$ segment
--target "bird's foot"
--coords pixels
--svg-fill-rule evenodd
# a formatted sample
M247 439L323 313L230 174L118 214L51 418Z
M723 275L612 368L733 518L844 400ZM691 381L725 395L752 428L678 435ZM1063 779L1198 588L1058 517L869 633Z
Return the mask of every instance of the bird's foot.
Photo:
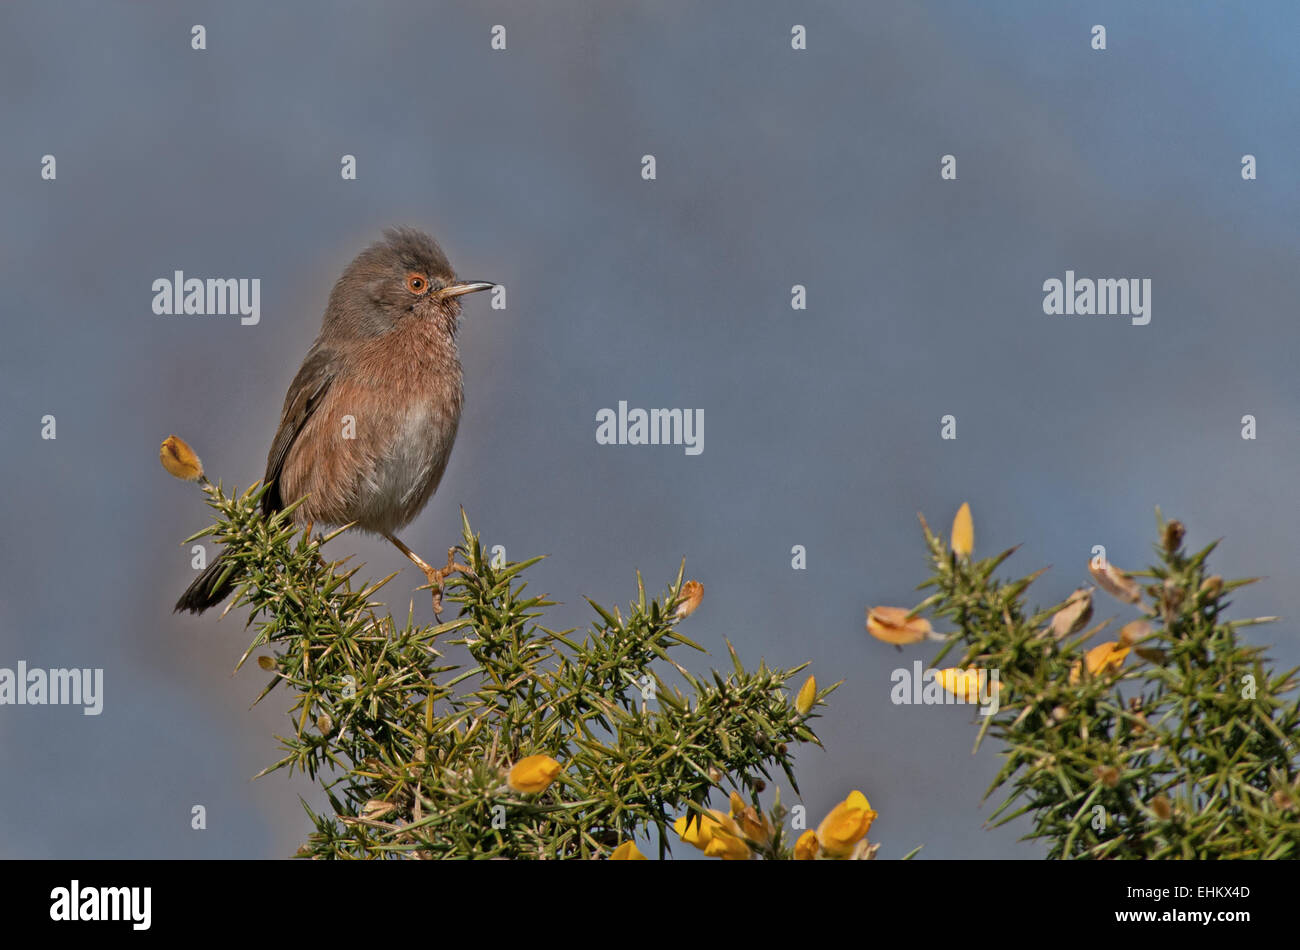
M432 591L434 616L439 618L442 610L442 596L446 578L455 573L459 573L472 576L473 572L468 566L457 562L455 558L456 548L452 547L448 549L446 565L442 568L436 569L424 564L423 569Z

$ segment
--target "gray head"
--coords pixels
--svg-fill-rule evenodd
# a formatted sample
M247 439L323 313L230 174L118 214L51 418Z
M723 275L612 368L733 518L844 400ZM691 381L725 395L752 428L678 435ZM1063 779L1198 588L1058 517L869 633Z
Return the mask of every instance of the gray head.
M432 320L450 336L455 336L461 295L491 288L492 282L458 282L443 250L431 236L412 228L394 228L384 231L384 239L363 250L346 268L332 290L321 334L335 338L366 338L382 335L404 318Z

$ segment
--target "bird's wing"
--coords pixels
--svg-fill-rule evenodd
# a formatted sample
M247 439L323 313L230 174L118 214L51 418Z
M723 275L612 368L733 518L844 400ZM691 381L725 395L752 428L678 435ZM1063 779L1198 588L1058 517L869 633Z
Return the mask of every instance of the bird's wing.
M262 505L264 514L268 515L281 509L286 504L281 495L279 480L288 452L334 379L336 355L334 351L317 343L308 354L287 393L280 424L268 456L264 484L270 488L263 496Z

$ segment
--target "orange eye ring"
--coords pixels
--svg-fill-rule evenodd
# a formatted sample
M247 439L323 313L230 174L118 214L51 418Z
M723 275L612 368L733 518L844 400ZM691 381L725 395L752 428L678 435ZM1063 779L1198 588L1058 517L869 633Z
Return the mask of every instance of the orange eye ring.
M409 292L416 295L422 295L428 290L429 284L428 280L424 275L417 273L412 273L407 276L406 281L406 286Z

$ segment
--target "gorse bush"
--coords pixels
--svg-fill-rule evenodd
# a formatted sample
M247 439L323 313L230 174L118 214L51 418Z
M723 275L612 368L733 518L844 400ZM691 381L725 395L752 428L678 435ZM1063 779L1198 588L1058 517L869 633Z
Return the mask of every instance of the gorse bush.
M1043 571L1005 582L993 576L1015 549L982 560L972 559L974 534L968 506L962 506L947 545L921 519L934 574L920 586L936 590L914 609L876 608L869 613L868 630L896 645L936 635L922 613L927 612L959 628L933 661L936 666L951 652L961 659L935 677L942 687L987 704L976 743L988 734L1003 741L1004 763L988 793L1002 789L1007 796L995 813L999 824L1027 814L1034 824L1029 837L1046 840L1052 858L1300 858L1300 794L1296 737L1300 721L1296 669L1273 675L1262 649L1241 643L1240 629L1277 618L1225 619L1231 592L1254 579L1227 581L1209 572L1207 561L1218 542L1192 554L1184 550L1182 523L1159 520L1158 562L1145 572L1125 573L1098 555L1088 566L1097 587L1138 614L1110 639L1091 642L1113 623L1109 618L1091 627L1094 587L1081 588L1047 611L1027 608L1024 594Z
M374 595L394 576L354 589L356 570L321 558L321 541L307 538L292 520L293 507L264 519L257 490L228 495L204 478L196 456L178 440L167 440L162 461L174 475L200 481L218 520L188 541L209 535L222 544L240 585L232 603L245 606L254 636L238 667L252 657L271 676L258 701L280 689L291 694L290 729L279 738L283 756L265 771L301 771L324 787L331 809L320 814L304 803L314 829L299 852L300 857L533 858L641 858L634 840L654 837L662 854L679 839L721 858L869 857L875 853L865 836L876 813L856 791L819 826L825 847L788 815L774 787L765 811L759 797L777 774L798 791L792 756L798 744L820 744L809 723L833 686L819 691L811 676L796 690L790 680L804 668L747 670L730 646L731 669L698 677L677 660L682 651L701 650L678 629L703 596L700 584L683 579L684 564L663 596L651 598L638 574L636 598L625 611L590 602L596 618L587 632L550 630L541 621L550 600L528 593L524 575L535 561L492 563L464 516L460 569L448 582L444 601L458 612L454 619L424 627L380 613ZM445 645L462 646L472 662L460 666L443 656ZM686 691L665 684L655 668L679 674ZM728 799L726 812L707 807L714 792Z
M322 558L323 540L305 537L286 510L264 518L258 489L228 495L207 480L192 449L169 437L161 459L172 475L200 482L217 517L202 533L223 545L254 635L238 666L252 657L271 676L259 697L288 691L291 713L278 760L262 772L301 771L323 787L330 809L319 813L304 802L312 829L298 855L315 858L643 858L636 842L652 842L661 856L681 841L720 859L866 859L878 850L866 837L877 814L861 791L853 791L812 829L801 806L782 804L778 778L798 794L793 752L801 745L821 745L811 725L829 693L802 669L747 668L728 643L732 668L696 676L682 661L700 648L680 631L703 594L681 567L663 595L650 597L638 573L636 597L625 610L589 602L595 617L586 632L545 627L546 598L528 592L525 574L537 560L491 561L464 516L458 568L444 594L455 618L423 626L382 613L373 596L396 575L354 588L357 570ZM1272 618L1228 620L1229 595L1250 580L1225 581L1206 567L1215 545L1188 554L1181 524L1161 521L1156 565L1129 575L1097 556L1088 567L1095 582L1046 610L1027 607L1026 592L1043 571L1004 581L994 576L1015 550L976 560L971 510L963 505L946 542L922 522L933 573L920 587L934 592L914 608L876 607L868 611L867 631L894 645L941 639L931 687L982 704L976 749L987 735L999 740L1005 761L988 793L1003 791L997 824L1026 815L1054 858L1300 858L1300 765L1295 738L1300 717L1296 670L1273 675L1262 650L1240 642L1240 628ZM1110 618L1091 626L1096 586L1136 614L1112 636ZM443 652L450 645L469 659L454 663ZM937 633L926 614L957 632ZM670 670L683 688L663 682ZM957 665L936 669L952 653Z

